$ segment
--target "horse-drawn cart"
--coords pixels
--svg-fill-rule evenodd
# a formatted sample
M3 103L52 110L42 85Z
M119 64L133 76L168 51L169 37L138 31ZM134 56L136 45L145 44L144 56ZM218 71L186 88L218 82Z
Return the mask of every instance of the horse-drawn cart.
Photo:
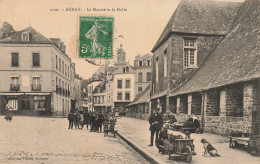
M192 155L196 155L195 148L193 144L194 139L176 139L172 142L171 142L168 140L163 139L164 144L165 145L160 148L163 148L168 155L169 155L169 159L172 159L174 157L180 157L184 158L186 162L191 162L192 158Z

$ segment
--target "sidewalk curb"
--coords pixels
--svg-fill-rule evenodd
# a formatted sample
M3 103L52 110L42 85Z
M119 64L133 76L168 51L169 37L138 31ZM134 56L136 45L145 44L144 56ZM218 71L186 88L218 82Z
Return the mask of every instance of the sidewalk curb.
M151 153L147 153L142 147L135 144L134 144L132 140L122 135L117 131L116 135L118 136L129 145L141 155L147 160L151 163L154 164L164 164L165 162L159 159L152 154Z

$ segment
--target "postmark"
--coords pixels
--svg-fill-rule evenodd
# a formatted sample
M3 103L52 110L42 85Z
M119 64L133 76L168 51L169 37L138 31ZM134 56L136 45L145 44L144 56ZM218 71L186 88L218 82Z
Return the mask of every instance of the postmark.
M101 16L80 16L79 19L79 34L78 57L81 58L112 58L113 56L113 39L114 23L114 19L113 17Z

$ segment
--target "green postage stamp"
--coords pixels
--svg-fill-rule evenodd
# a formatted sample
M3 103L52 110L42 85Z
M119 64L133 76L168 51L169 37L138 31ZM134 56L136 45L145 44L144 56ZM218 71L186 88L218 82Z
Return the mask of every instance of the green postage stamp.
M80 16L79 19L79 57L82 58L112 58L113 56L113 36L114 22L114 18L112 17L98 16Z

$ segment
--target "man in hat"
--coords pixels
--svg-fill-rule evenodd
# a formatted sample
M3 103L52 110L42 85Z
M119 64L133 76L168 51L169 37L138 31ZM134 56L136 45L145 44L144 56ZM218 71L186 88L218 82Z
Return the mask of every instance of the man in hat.
M162 117L159 113L159 109L160 111L159 107L158 109L153 110L153 112L151 116L150 115L148 122L149 120L150 125L150 129L149 129L151 132L150 145L148 146L153 146L154 135L156 132L156 136L155 143L157 142L159 132L161 129L163 125L163 121Z
M97 117L97 131L102 132L102 125L104 121L104 116L101 111L99 111Z
M74 114L71 110L68 116L69 124L69 128L67 129L73 129L74 115Z

